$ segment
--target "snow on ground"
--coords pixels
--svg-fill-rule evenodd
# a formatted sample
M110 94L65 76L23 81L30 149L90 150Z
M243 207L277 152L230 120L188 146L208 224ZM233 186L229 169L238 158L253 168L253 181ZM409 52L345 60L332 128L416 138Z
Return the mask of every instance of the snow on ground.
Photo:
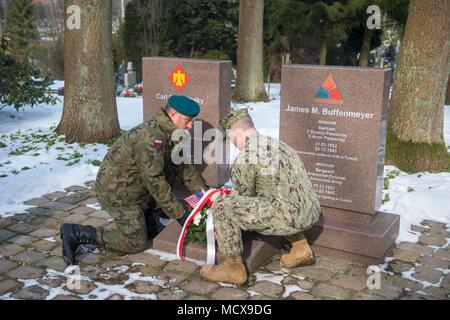
M389 181L389 188L383 191L383 198L389 193L389 200L381 206L380 210L386 212L395 213L401 215L400 226L400 233L396 243L403 241L418 242L418 234L410 230L410 225L420 225L421 222L426 219L450 224L450 173L446 173L432 174L427 172L415 174L407 174L400 171L394 166L385 166L385 178L390 173L396 177Z
M57 126L62 115L63 103L64 96L57 96L60 100L56 105L52 106L47 105L37 106L33 108L27 107L18 112L12 107L6 107L0 110L0 134L11 133L19 129L23 130L40 128L47 129L52 125ZM120 125L123 130L128 130L137 125L143 121L143 103L141 98L128 98L118 97L117 100L118 112ZM55 81L55 85L51 86L54 90L65 84L61 81Z
M20 203L24 201L74 185L82 185L86 181L95 179L98 168L91 161L101 161L106 153L107 149L106 145L97 144L85 145L74 144L70 145L61 140L48 129L29 129L8 135L3 135L2 141L8 145L0 150L0 180L4 189L0 194L1 215L6 216L22 211L28 207Z
M301 288L297 285L287 285L285 288L285 292L283 293L283 297L285 298L289 296L291 293L298 292L310 292L307 290L305 290Z
M281 285L285 277L281 275L275 275L272 273L260 273L258 272L253 275L257 277L256 278L255 282L264 281L266 281L271 282L276 284Z
M0 148L0 181L2 188L0 195L0 218L23 212L28 207L22 203L32 198L56 191L61 191L68 187L75 185L83 185L86 181L95 180L99 163L104 157L107 151L107 146L103 144L68 144L63 141L63 137L58 137L53 131L61 118L63 106L63 97L59 97L60 101L54 106L47 105L31 108L26 108L18 112L12 107L0 108L0 141L6 144L7 148ZM143 104L141 98L117 98L120 127L124 130L129 130L143 121ZM62 86L64 82L55 82L54 89Z
M177 261L179 260L177 255L175 254L170 253L157 250L153 249L149 249L144 252L146 252L152 255L155 255L160 257L160 260L167 261ZM192 262L200 266L205 265L205 261L196 260L191 258L185 257L185 260L191 262Z
M449 149L450 146L450 105L446 105L444 111L444 139Z
M22 283L24 288L35 286L38 286L48 291L49 293L45 300L51 300L57 296L61 295L65 295L69 296L74 294L70 290L69 286L75 287L76 282L84 283L88 283L91 285L95 285L95 289L86 294L77 294L77 296L84 300L105 300L114 295L120 295L127 300L134 298L139 298L147 300L156 300L157 298L155 294L141 294L134 292L129 289L129 286L137 282L146 282L152 285L157 285L168 290L170 287L169 283L165 280L156 277L148 277L142 276L142 272L130 273L127 274L129 278L124 284L110 285L99 282L93 282L88 276L78 275L74 275L73 271L69 271L71 267L68 267L65 272L61 272L50 269L45 270L47 271L43 278L44 280L59 279L65 279L59 287L54 287L40 283L35 279L18 279ZM124 273L129 268L126 266L121 266L121 267L113 269L120 273ZM14 300L10 293L1 297L1 300ZM105 279L111 277L107 274L101 274L100 276ZM179 290L176 286L173 290Z
M63 102L60 96L61 101L56 106L43 106L32 108L26 108L18 113L11 107L0 109L0 138L8 146L0 149L0 181L2 188L0 195L0 217L24 212L27 207L22 202L41 195L61 190L72 185L81 185L87 181L95 179L99 163L107 152L107 146L102 144L67 144L53 132L61 117ZM420 224L425 218L450 224L450 173L441 173L437 174L423 173L409 175L392 166L385 166L385 176L389 182L388 188L383 191L385 202L381 207L382 211L399 214L401 218L400 234L397 241L417 241L417 236L410 229L411 224ZM278 138L280 107L280 84L271 84L270 89L270 101L266 103L233 104L233 108L247 107L257 129L267 135ZM141 98L117 98L119 121L122 129L129 130L143 121L143 104ZM445 106L444 138L450 149L450 106ZM237 150L231 147L231 159L237 155ZM55 82L53 88L58 89L64 82Z
M389 177L389 173L395 178L389 179L389 188L383 191L383 198L388 194L389 200L381 206L380 211L383 211L397 214L401 216L400 225L400 233L395 243L399 243L403 241L418 242L418 234L410 230L412 225L419 225L424 220L432 220L445 223L450 227L450 173L433 173L425 172L413 174L409 174L402 172L393 166L385 166L384 171L384 178ZM450 104L444 107L444 141L450 151Z

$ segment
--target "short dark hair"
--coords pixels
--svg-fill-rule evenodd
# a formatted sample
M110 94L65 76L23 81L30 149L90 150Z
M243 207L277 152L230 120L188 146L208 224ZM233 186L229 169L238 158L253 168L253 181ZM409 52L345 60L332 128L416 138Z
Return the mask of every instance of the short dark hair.
M245 130L255 128L254 124L251 117L249 116L247 116L240 120L231 127L231 128L238 127Z
M175 109L168 104L166 104L166 107L165 105L164 109L166 112L167 113L174 111L176 111Z

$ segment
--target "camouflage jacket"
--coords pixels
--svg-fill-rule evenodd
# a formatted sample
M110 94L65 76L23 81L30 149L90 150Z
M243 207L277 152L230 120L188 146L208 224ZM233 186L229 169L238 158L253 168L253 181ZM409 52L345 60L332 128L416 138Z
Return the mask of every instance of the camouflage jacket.
M100 167L96 180L97 192L100 204L114 206L130 206L139 205L144 197L149 194L155 200L157 205L171 218L176 218L185 212L182 204L172 193L171 187L166 179L174 174L178 175L190 192L194 193L202 189L207 189L202 178L196 169L191 165L174 165L171 160L171 152L174 146L171 136L176 127L164 111L160 109L151 120L147 121L125 133L111 146Z
M235 160L231 169L231 180L234 186L234 192L239 195L253 197L261 197L269 200L275 204L277 208L296 208L300 214L313 215L312 220L317 221L320 216L320 205L318 199L303 163L296 151L291 147L282 141L256 133L246 139L244 147Z

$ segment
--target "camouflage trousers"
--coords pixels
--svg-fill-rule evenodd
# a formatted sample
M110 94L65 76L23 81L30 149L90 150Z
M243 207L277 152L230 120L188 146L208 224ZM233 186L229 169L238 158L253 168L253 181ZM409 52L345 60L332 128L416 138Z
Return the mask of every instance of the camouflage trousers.
M123 206L119 207L106 205L102 204L103 209L107 211L114 221L114 225L108 228L101 227L97 227L97 240L101 247L109 251L114 251L124 253L135 253L143 251L149 248L151 243L148 239L148 224L156 224L160 217L150 217L153 213L156 206L153 199L147 196L140 205L130 206Z
M222 196L215 201L213 205L214 223L215 233L219 251L225 256L234 256L241 255L243 251L242 235L242 231L254 231L262 234L269 235L289 236L305 230L306 228L298 225L296 216L300 214L298 209L289 204L285 204L267 199L263 198L232 195L230 196Z

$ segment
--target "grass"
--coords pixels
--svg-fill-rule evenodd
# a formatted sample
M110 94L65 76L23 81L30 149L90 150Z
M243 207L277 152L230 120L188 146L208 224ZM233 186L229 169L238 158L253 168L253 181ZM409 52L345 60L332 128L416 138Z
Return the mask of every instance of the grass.
M55 160L66 161L65 166L72 166L79 163L86 154L83 150L88 150L92 152L99 152L98 144L88 144L84 142L76 143L65 140L64 136L61 136L54 132L49 132L45 129L29 129L23 132L20 129L13 133L0 135L1 141L11 142L10 146L17 145L8 151L10 156L16 156L29 155L35 157L40 157L44 148L48 153L51 149L59 151ZM103 162L98 159L90 159L85 162L98 167ZM26 166L10 172L16 175L23 171L34 169ZM109 148L120 136L109 139L106 144ZM15 161L7 161L0 165L2 167ZM0 142L0 147L7 145ZM52 130L56 127L52 126L49 130ZM40 164L50 164L41 162ZM9 176L5 174L1 177Z
M384 204L388 202L389 200L390 202L390 198L389 193L386 193L383 198L382 200L382 204Z
M70 156L68 160L71 161L65 165L67 166L71 166L80 162L80 161L83 156L84 155L77 151L70 155Z
M449 163L442 171L442 172L446 172L450 173L450 161Z
M46 147L45 147L47 151L49 150L51 146L53 146L56 142L56 140L50 140L49 142L48 140Z
M391 180L387 177L384 177L384 187L382 187L386 190L389 189L390 181Z
M100 166L102 161L98 160L90 160L90 163L95 166Z
M71 166L75 164L80 162L80 160L83 156L84 155L77 151L72 154L71 154L67 157L62 157L64 156L60 155L55 159L57 160L64 161L68 161L70 162L65 165L67 166Z
M14 150L9 152L8 155L13 156L20 156L25 154L30 151L36 150L40 150L39 149L38 147L34 147L29 145L25 145L23 146L18 148Z
M66 164L66 166L74 166L72 165L76 164L80 162L80 159L75 159L77 160L74 160Z
M111 147L114 143L119 137L113 137L109 139L108 139L106 143L108 147Z
M387 173L385 177L384 176L384 180L383 189L385 190L389 189L390 184L390 180L395 178L396 177L400 174L400 170L392 170L388 172Z

